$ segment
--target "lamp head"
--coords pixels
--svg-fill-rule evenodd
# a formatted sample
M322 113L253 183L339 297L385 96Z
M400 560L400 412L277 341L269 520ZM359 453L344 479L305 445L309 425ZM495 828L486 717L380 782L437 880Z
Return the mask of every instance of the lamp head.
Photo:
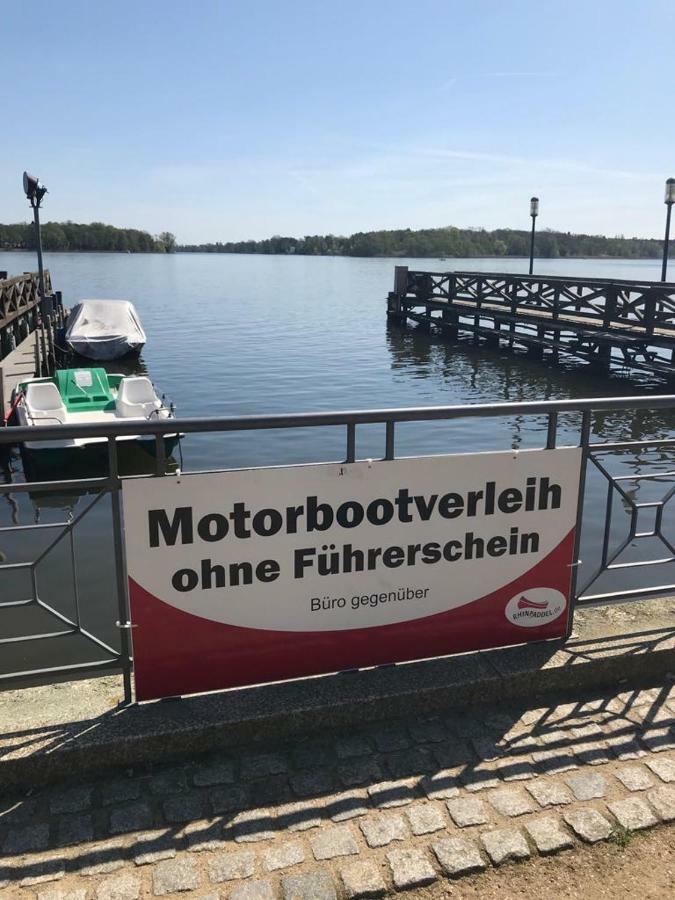
M667 178L665 185L665 196L664 201L666 204L670 204L675 203L675 178Z
M47 188L39 183L39 179L25 171L23 172L23 188L25 193L31 204L39 206L44 194L47 193Z
M530 201L530 215L533 217L537 217L539 210L539 198L533 196Z

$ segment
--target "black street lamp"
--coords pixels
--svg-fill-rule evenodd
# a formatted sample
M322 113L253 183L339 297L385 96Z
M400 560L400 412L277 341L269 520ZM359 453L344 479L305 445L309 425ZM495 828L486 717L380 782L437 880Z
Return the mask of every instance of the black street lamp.
M36 246L38 258L39 284L39 292L40 300L44 301L45 296L44 285L44 276L39 211L42 199L47 192L47 188L39 183L39 179L24 171L23 176L23 187L34 213L34 219Z
M667 178L665 186L665 196L664 201L667 206L666 224L663 254L661 281L665 283L666 277L668 260L669 244L669 236L672 207L675 202L675 178Z
M531 276L533 273L534 246L535 234L535 223L539 210L539 199L536 197L532 197L530 201L530 215L532 219L530 250L529 273Z

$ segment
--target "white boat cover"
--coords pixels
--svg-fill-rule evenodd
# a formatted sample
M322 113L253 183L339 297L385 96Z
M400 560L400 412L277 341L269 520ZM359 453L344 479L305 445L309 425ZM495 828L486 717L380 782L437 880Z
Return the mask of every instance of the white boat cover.
M146 336L133 304L127 300L107 299L83 300L74 307L69 316L65 336L66 342L75 352L85 357L96 360L113 360L140 351L146 342Z

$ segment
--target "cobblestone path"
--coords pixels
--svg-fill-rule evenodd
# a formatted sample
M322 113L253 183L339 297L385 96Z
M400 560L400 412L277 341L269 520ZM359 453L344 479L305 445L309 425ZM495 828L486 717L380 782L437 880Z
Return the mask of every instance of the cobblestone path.
M297 739L274 747L253 746L148 768L113 772L18 794L0 790L0 897L44 900L135 900L142 897L229 898L233 900L328 900L382 896L446 879L457 879L511 861L561 852L582 841L589 844L675 820L675 685L669 680L661 688L596 697L549 707L481 707L424 718L411 717Z

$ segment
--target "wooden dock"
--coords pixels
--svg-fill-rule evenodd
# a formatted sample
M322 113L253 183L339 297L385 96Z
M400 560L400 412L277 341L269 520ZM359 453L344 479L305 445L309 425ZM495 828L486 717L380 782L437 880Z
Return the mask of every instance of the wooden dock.
M409 270L407 266L396 266L394 290L388 294L387 313L390 320L405 325L409 320L429 329L435 329L451 340L457 340L463 332L475 341L494 348L525 349L532 356L557 360L561 354L579 358L606 369L613 365L672 377L675 373L675 283L593 279L570 279L562 277L468 272L441 273Z
M10 407L12 391L19 382L36 374L45 375L51 373L56 364L56 354L54 338L55 329L64 321L64 313L59 294L52 294L50 274L45 270L44 279L46 296L43 304L39 294L37 273L26 273L12 278L0 277L0 423Z

